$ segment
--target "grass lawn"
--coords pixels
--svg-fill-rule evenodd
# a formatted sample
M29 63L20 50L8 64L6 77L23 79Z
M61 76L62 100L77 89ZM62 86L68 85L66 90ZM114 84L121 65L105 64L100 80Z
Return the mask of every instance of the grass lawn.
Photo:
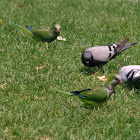
M105 75L107 77L112 73L118 73L120 68L125 65L136 64L140 64L140 48L139 43L131 48L127 50L113 60L104 65L104 70L95 76L91 75L98 69L95 67L90 69L84 66L81 62L81 53L86 49L92 46L109 44L110 43L115 43L128 37L130 38L130 42L136 41L140 42L140 1L136 0L12 0L0 0L0 17L3 21L0 25L0 85L4 85L0 87L0 139L16 139L63 140L140 140L140 91L136 90L132 90L123 86L116 86L116 96L115 100L111 97L109 101L105 103L103 107L99 109L88 108L77 98L71 97L52 91L51 88L56 87L67 91L80 90L87 88L94 88L105 83L98 80L97 76ZM48 28L57 23L61 25L61 34L67 41L60 41L56 40L48 45L36 41L21 31L9 25L8 20L23 26L27 25L36 28ZM36 67L45 66L43 69L37 70Z

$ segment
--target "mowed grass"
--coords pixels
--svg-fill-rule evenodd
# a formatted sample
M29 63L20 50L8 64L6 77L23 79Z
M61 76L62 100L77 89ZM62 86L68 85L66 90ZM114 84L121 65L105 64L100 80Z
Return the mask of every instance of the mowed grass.
M130 42L136 41L140 42L140 2L137 0L68 0L17 0L12 1L6 0L0 0L0 17L3 21L0 25L0 85L4 85L0 87L0 139L33 139L46 140L47 138L51 140L72 140L87 139L96 140L140 140L140 92L137 90L132 90L123 85L116 87L116 97L114 101L112 98L101 108L97 109L88 108L77 98L67 96L53 91L52 88L55 87L68 91L79 90L86 88L94 88L104 84L96 78L105 74L106 77L113 73L118 73L120 68L125 65L136 64L140 64L140 47L139 43L121 54L113 60L104 65L104 70L95 76L92 75L98 68L86 68L81 62L81 55L84 50L92 46L109 44L110 43L115 43L128 37L130 38ZM36 41L21 31L9 25L8 21L14 22L22 26L26 25L37 28L48 28L57 23L61 25L61 36L66 38L66 42L56 40L48 45ZM38 70L35 69L41 66L46 66L42 69Z

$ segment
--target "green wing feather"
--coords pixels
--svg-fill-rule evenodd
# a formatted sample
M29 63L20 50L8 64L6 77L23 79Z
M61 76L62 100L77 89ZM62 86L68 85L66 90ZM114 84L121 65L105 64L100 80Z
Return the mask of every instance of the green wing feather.
M46 29L32 29L32 30L35 34L36 37L40 38L40 39L45 41L50 39L52 37L50 31Z
M100 87L91 91L92 93L85 99L96 102L97 103L102 103L106 101L108 97L107 94L107 90L106 92L105 87Z
M96 103L96 102L83 99L79 99L87 105L95 108L96 108L102 105L98 103Z
M14 23L10 21L9 20L10 25L11 25L20 29L24 32L28 34L32 37L34 38L34 35L27 29L26 28Z

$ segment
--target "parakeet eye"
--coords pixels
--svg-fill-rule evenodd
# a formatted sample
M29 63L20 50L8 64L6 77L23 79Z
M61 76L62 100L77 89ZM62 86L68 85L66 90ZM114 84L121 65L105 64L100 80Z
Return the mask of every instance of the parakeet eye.
M117 80L119 79L115 77L114 79Z

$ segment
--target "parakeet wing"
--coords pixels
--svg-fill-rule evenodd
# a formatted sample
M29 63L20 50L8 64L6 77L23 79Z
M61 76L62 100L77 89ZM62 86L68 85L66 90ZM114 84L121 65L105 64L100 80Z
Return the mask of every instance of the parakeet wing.
M102 103L107 100L108 96L107 95L107 90L106 92L105 87L101 87L99 88L98 88L94 90L90 91L90 93L87 97L86 99L97 103Z
M86 104L86 105L91 106L95 108L96 108L102 105L93 101L91 101L84 99L79 99Z
M39 38L43 41L49 40L51 37L50 31L46 29L32 29L33 33L34 31L35 36L37 36Z

